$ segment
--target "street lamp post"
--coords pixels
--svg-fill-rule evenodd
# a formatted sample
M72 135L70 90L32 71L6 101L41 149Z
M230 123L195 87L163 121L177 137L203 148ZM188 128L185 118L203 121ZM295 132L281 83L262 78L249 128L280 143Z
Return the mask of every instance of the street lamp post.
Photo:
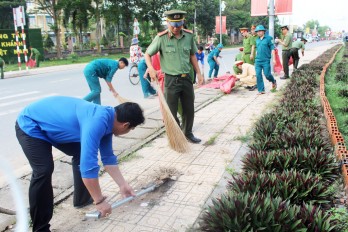
M222 9L221 0L220 0L219 5L219 9L220 23L220 43L222 43Z

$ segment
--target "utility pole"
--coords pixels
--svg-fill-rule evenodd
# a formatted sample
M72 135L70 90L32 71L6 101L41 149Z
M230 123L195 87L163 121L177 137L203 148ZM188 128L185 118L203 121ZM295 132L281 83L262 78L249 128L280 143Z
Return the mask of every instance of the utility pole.
M275 13L274 4L274 0L270 0L269 5L269 34L274 40L274 19ZM274 70L273 67L274 66L272 60L271 62L271 70Z
M222 45L222 9L221 0L220 0L219 5L219 9L220 23L220 42Z

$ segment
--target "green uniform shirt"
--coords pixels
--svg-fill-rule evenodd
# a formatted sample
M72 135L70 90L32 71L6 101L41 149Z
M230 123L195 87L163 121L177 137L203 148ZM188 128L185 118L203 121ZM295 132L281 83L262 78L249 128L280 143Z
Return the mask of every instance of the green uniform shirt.
M40 55L40 53L36 48L32 48L31 51L32 54L35 55Z
M243 52L242 54L241 52L237 54L235 58L235 61L242 61Z
M249 35L247 37L243 39L243 42L244 54L251 54L252 46L255 45L256 45L256 41L254 41L251 37L253 36Z
M305 49L305 45L303 41L300 41L298 40L292 43L292 48L294 48L301 49L301 47L304 51Z
M193 34L182 30L181 35L178 39L168 30L165 32L163 32L156 36L148 48L146 52L148 54L151 56L155 54L160 50L160 58L161 68L164 73L171 75L188 74L191 69L190 56L195 54L197 52L197 48L195 43Z
M292 35L289 33L287 33L284 37L282 34L281 38L283 42L286 46L282 45L282 49L283 51L285 50L289 50L292 46Z

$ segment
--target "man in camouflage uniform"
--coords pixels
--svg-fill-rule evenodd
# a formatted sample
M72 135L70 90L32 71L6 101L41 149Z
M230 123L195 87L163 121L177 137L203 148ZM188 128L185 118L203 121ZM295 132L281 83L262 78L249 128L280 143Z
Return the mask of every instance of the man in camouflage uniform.
M198 84L203 84L203 79L195 54L198 51L194 40L194 36L192 32L183 28L186 12L178 10L171 10L164 13L167 17L167 23L168 29L158 34L148 48L145 54L146 63L149 69L149 73L152 79L155 79L157 73L154 69L151 63L151 56L156 54L159 50L160 54L160 61L162 70L165 74L165 83L164 94L170 110L179 125L179 120L177 116L178 110L178 102L181 101L182 107L182 129L187 139L193 143L199 143L202 141L193 135L192 130L194 119L194 92L192 80L190 76L190 70L192 65L197 74Z

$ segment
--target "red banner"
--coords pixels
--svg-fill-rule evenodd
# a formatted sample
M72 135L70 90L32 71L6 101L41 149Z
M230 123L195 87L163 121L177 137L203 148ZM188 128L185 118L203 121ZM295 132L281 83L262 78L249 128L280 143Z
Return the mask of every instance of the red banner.
M251 16L267 16L268 14L267 10L268 8L268 0L251 0Z
M292 0L276 0L275 5L275 14L278 15L287 15L292 14Z
M226 16L221 16L222 20L222 34L227 34L226 27ZM220 29L220 16L216 16L216 34L221 34Z

